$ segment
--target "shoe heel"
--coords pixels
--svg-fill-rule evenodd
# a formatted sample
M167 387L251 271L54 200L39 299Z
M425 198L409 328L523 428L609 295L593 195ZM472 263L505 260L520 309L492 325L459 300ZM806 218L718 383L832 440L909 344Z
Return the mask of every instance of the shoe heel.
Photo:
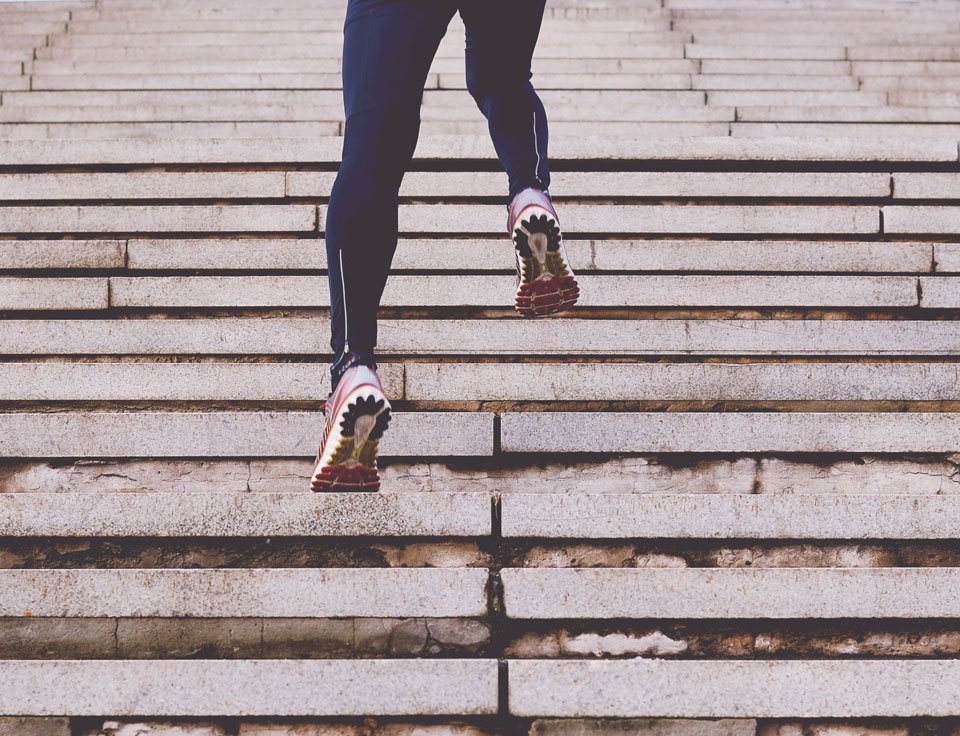
M311 490L319 492L372 492L380 489L380 479L377 462L380 441L389 424L392 410L383 393L375 392L366 396L360 396L349 402L341 420L343 427L341 436L329 463L312 479Z

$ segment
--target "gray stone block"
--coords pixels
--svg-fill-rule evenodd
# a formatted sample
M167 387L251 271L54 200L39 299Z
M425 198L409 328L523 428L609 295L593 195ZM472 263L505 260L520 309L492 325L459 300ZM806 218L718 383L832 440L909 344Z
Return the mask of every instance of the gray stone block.
M510 319L466 320L380 320L378 343L380 354L408 354L418 352L449 355L568 355L572 353L630 355L665 354L757 355L762 354L814 355L950 355L960 351L960 324L951 321L883 320L710 319L633 320L609 319L582 320L568 318L551 322L551 330L543 331L542 324ZM142 320L0 320L0 355L38 354L202 354L329 355L329 346L324 335L329 328L326 318L199 318Z
M960 174L943 172L936 173L930 172L921 173L911 172L899 172L893 175L893 190L895 198L910 199L948 199L960 196Z
M661 720L647 719L590 720L584 719L538 719L531 724L529 736L756 736L756 722L751 719L700 720L694 719L665 719Z
M953 234L960 233L960 214L956 207L940 206L886 206L882 209L884 233L924 233Z
M493 660L428 660L176 660L0 661L0 673L7 685L0 690L0 714L68 714L79 716L111 713L117 716L266 716L477 715L497 712L497 662Z
M502 495L502 534L506 537L591 538L673 538L848 539L871 538L894 539L950 539L960 533L960 511L951 496L770 494L764 495L713 494L642 494L638 493L550 494L513 492Z
M40 718L0 717L0 736L71 736L70 721L66 718Z
M14 413L0 414L0 457L270 457L314 457L322 435L322 415L318 412L237 412L110 412ZM382 441L382 456L443 456L490 455L493 449L492 414L478 413L438 412L434 413L394 413L389 431Z
M405 494L287 493L112 493L100 491L96 493L0 493L0 536L48 536L87 537L97 536L220 537L253 537L448 536L485 536L491 533L491 511L488 493L409 493Z
M582 295L578 306L849 306L917 306L917 280L914 276L672 275L620 275L616 276L582 275L577 277ZM327 276L250 276L170 276L110 277L111 305L121 307L326 307L329 303ZM397 275L388 280L381 302L382 306L472 306L511 307L515 298L515 278L511 275Z
M531 364L507 363L464 364L419 362L406 364L406 398L413 400L446 401L467 400L508 400L567 401L607 400L692 401L739 400L743 401L930 400L960 400L960 367L939 363L884 364L838 363L685 363L679 364L543 363Z
M503 414L501 421L502 449L506 452L625 452L638 453L661 452L871 452L957 452L960 448L960 416L942 412L903 413L881 412L615 412L531 412Z
M488 573L485 569L373 568L281 569L261 568L253 569L192 569L0 570L0 616L25 615L63 617L331 617L483 616L487 607L485 588Z
M140 172L117 173L66 173L10 174L0 175L0 199L20 200L173 199L197 199L278 198L284 196L284 174L280 172Z
M956 660L852 660L675 661L655 659L584 661L513 660L509 662L510 693L509 700L510 713L520 716L599 717L777 718L944 716L955 715L960 697L960 663Z
M110 206L93 206L6 207L0 210L0 232L101 233L126 232L186 232L279 231L308 232L316 229L316 215L313 207L308 205L228 205Z
M0 309L15 311L38 310L83 310L106 309L108 305L108 280L104 278L49 278L9 277L0 279Z
M72 240L68 241L48 240L0 240L0 268L21 269L101 268L106 269L123 268L126 242L116 240Z
M960 616L960 598L956 594L960 569L946 568L826 568L760 569L740 568L712 569L682 568L611 569L589 568L510 568L502 570L506 616L517 619L718 619L955 618Z
M133 400L156 401L201 401L214 400L237 401L316 401L326 397L330 371L326 365L295 363L122 363L0 363L0 400L31 401L110 401ZM404 365L385 363L377 366L387 396L398 399L404 398Z
M615 209L602 205L567 205L559 209L560 221L565 233L768 233L808 234L813 233L879 233L879 208L864 206L828 207L806 206L621 205ZM497 206L415 205L401 205L399 215L400 231L405 232L436 232L499 233L503 227L503 210ZM320 207L320 223L326 220L325 207Z
M956 276L933 276L920 279L921 295L920 306L928 308L955 308L960 306L960 285Z
M960 243L938 243L934 245L934 255L937 271L948 272L960 272Z

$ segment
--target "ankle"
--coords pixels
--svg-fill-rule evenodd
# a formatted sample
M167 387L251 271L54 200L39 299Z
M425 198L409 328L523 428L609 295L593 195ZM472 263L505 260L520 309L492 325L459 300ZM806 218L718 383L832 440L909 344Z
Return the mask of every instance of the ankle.
M335 360L330 369L331 381L331 393L335 392L338 384L347 370L357 366L366 366L375 371L377 366L372 354L362 353L347 352L342 354Z

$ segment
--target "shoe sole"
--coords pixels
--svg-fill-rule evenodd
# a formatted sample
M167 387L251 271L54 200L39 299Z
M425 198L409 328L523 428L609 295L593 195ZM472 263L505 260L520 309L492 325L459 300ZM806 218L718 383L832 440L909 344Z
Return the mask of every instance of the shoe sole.
M311 481L311 490L315 492L376 492L381 487L377 461L380 441L389 424L391 416L391 407L382 391L374 385L363 385L354 389L343 402L344 407L334 419L334 423L319 455Z
M515 310L524 317L538 317L551 315L570 309L577 303L579 296L579 287L565 254L557 221L547 209L533 205L521 211L512 236L520 269L520 282L516 291Z

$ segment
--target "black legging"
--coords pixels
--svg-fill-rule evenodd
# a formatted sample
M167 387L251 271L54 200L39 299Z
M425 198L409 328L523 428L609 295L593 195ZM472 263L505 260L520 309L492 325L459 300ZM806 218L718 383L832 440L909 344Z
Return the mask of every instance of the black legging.
M347 352L372 363L376 337L376 314L397 243L399 186L417 145L423 87L435 53L453 15L459 10L466 29L466 78L469 91L487 120L492 141L508 178L510 197L528 186L549 187L547 116L530 80L532 56L540 30L546 0L349 0L344 28L343 84L346 119L342 158L327 210L325 229L331 300L331 346L335 354L334 373Z

